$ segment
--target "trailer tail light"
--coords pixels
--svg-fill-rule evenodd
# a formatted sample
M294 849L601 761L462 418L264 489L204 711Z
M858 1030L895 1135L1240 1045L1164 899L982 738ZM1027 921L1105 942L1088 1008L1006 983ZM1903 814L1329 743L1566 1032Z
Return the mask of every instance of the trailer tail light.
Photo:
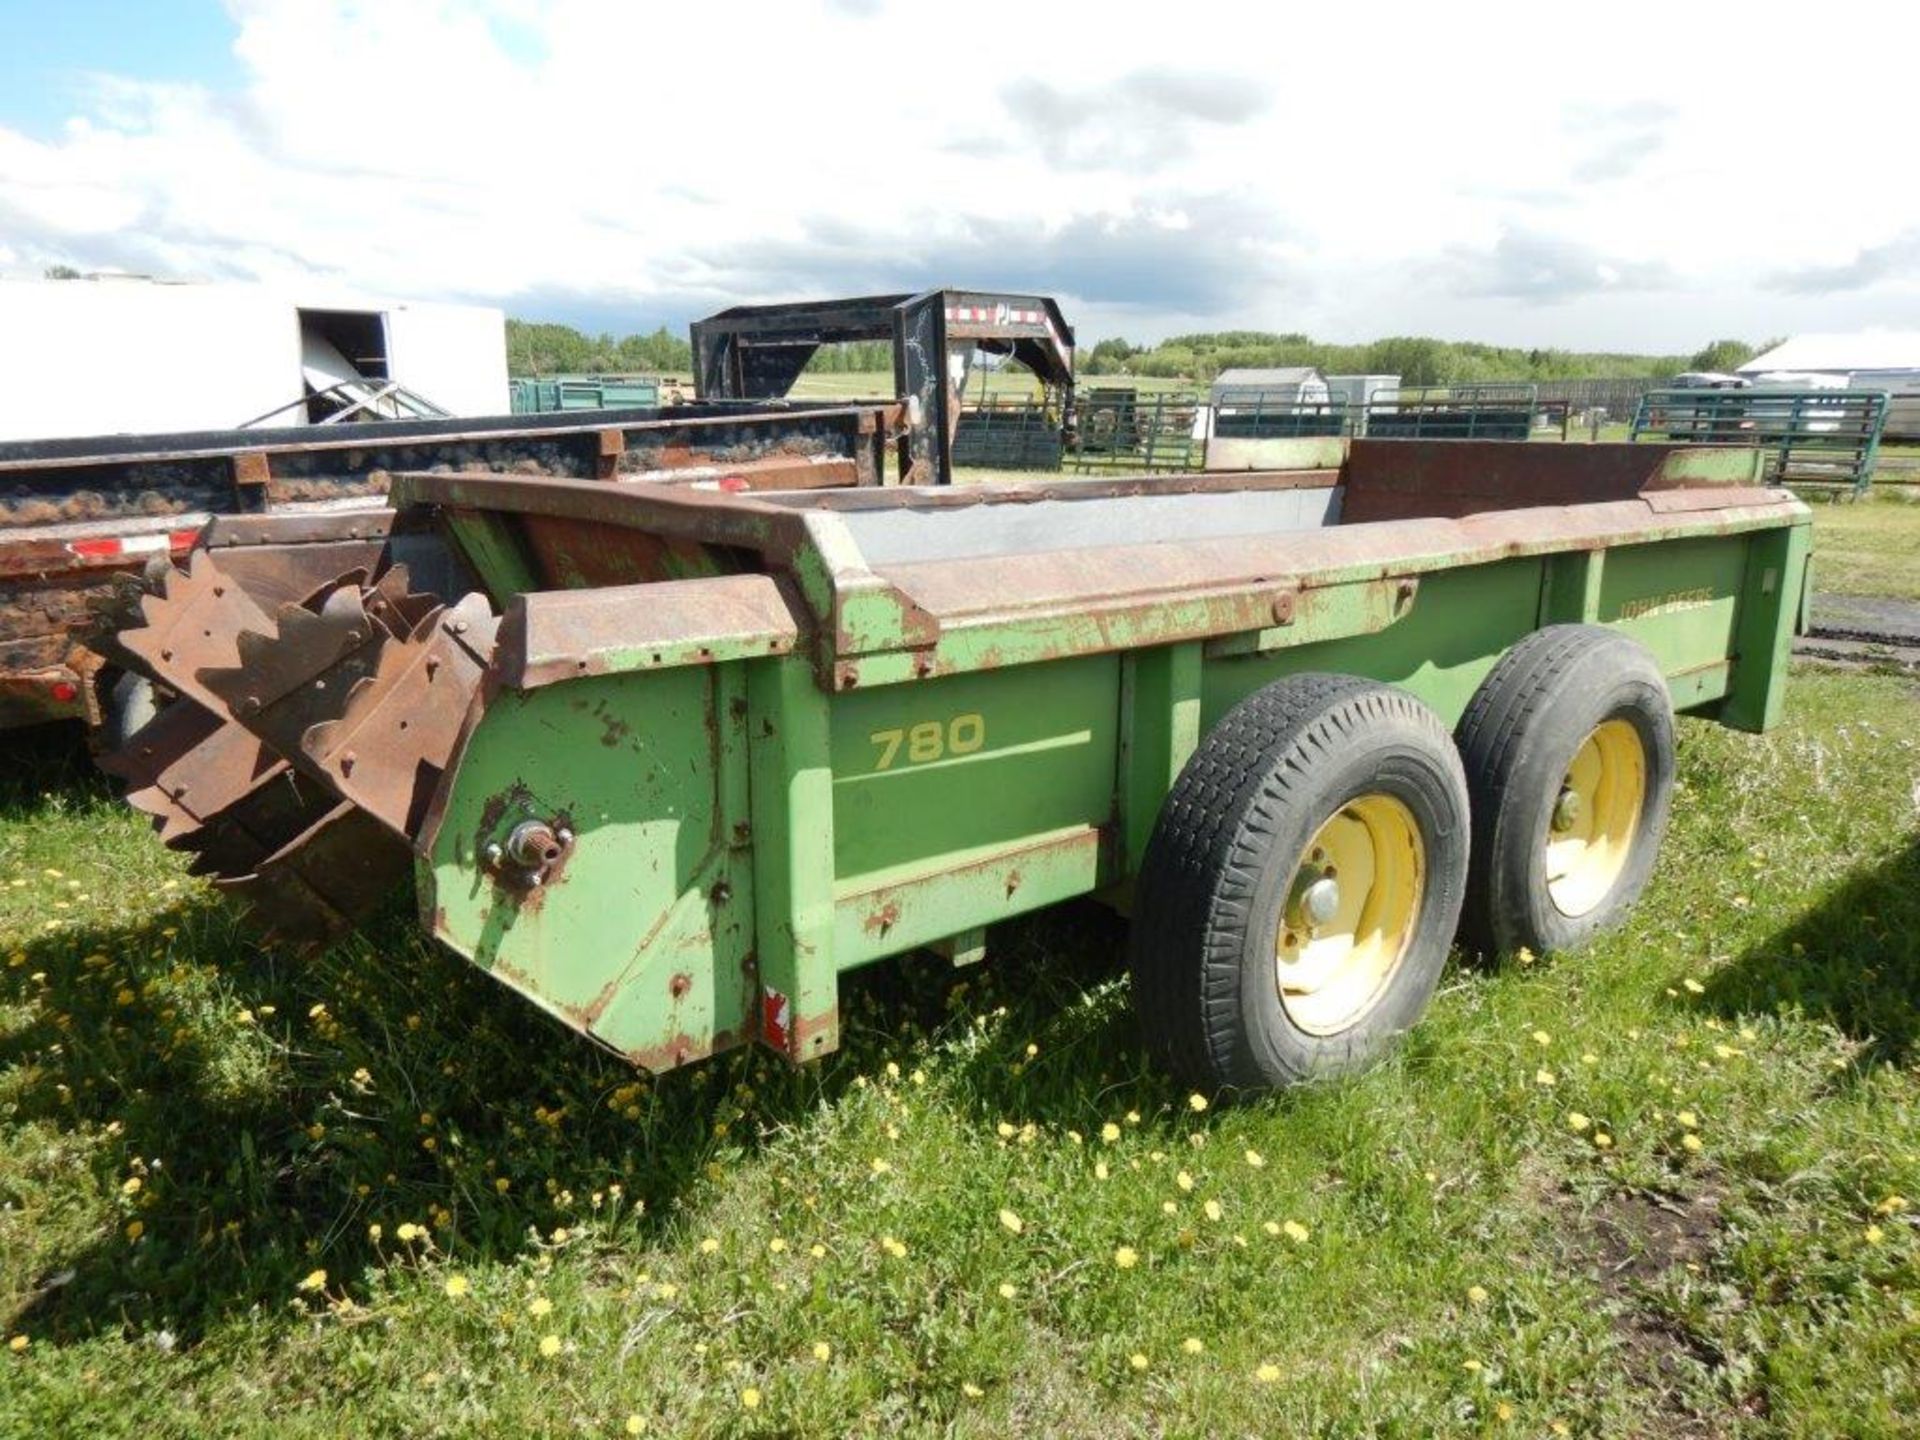
M53 683L50 689L51 696L57 702L64 704L73 702L78 696L78 687L70 681L60 680Z

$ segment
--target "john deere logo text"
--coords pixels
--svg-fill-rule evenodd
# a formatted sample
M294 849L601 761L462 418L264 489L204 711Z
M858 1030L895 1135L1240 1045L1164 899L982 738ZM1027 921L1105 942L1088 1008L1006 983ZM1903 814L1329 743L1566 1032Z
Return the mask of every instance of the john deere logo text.
M1715 597L1711 590L1705 587L1633 599L1623 602L1618 613L1618 618L1628 620L1676 611L1710 603Z

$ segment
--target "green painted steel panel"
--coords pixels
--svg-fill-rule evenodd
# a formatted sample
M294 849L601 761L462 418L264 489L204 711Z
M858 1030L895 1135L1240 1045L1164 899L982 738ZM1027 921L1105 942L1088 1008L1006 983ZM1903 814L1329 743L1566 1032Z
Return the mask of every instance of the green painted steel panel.
M586 678L524 692L502 691L492 698L461 759L431 855L422 865L422 894L437 935L497 978L610 1045L649 1064L707 1054L716 1032L740 1035L749 1015L750 984L741 967L751 947L752 877L731 828L746 812L744 721L731 702L737 692L744 708L744 676L737 667L698 667L643 675ZM479 858L524 818L569 826L576 840L550 883L534 890L494 881Z
M1599 597L1599 621L1645 644L1667 674L1674 675L1725 659L1730 655L1738 598L1745 574L1748 544L1745 537L1708 537L1621 547L1606 552Z
M1104 844L1101 832L1086 826L1016 845L943 856L939 869L912 878L843 894L836 906L832 953L837 967L843 969L969 931L1096 890L1101 883Z
M1008 843L1077 825L1106 823L1113 815L1119 695L1119 656L1100 655L844 693L832 701L833 832L836 873L844 884L860 877L868 884L939 861L951 852Z
M1406 688L1434 708L1451 726L1463 711L1472 694L1506 648L1535 627L1543 571L1540 560L1531 558L1428 574L1422 578L1415 601L1404 616L1376 634L1329 640L1252 656L1211 659L1206 667L1202 718L1209 729L1230 708L1258 688L1286 675L1319 671L1360 675Z

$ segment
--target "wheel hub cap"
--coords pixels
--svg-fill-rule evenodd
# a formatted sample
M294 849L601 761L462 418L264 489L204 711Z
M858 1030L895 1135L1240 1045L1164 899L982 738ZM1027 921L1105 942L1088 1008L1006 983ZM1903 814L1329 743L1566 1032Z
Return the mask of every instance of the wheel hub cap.
M1552 810L1546 844L1545 871L1549 896L1556 908L1569 919L1585 915L1602 903L1627 866L1639 828L1647 791L1646 751L1637 729L1625 719L1608 719L1594 729L1575 752Z
M1321 826L1297 861L1276 940L1276 986L1291 1023L1310 1034L1331 1035L1346 1030L1363 1018L1383 996L1415 936L1424 885L1425 851L1417 823L1405 803L1387 794L1366 794L1347 803Z

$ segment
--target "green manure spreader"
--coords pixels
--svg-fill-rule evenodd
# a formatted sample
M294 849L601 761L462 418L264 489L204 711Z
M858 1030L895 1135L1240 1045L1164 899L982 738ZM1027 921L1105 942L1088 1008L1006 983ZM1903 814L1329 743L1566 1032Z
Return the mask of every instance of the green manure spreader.
M396 475L390 535L328 536L265 516L213 522L186 566L155 577L100 646L176 698L108 764L173 843L283 941L319 943L362 921L393 888L411 882L423 927L565 1024L655 1072L755 1040L799 1062L836 1048L842 972L908 950L976 960L994 923L1077 896L1100 896L1131 914L1131 970L1147 1046L1194 1085L1263 1089L1365 1063L1422 1014L1454 941L1484 952L1572 948L1623 917L1654 867L1673 792L1676 710L1756 731L1775 722L1805 582L1810 516L1788 493L1762 487L1751 450L1303 439L1271 470L1110 481L774 493L463 473ZM412 588L428 572L473 577L465 595Z

